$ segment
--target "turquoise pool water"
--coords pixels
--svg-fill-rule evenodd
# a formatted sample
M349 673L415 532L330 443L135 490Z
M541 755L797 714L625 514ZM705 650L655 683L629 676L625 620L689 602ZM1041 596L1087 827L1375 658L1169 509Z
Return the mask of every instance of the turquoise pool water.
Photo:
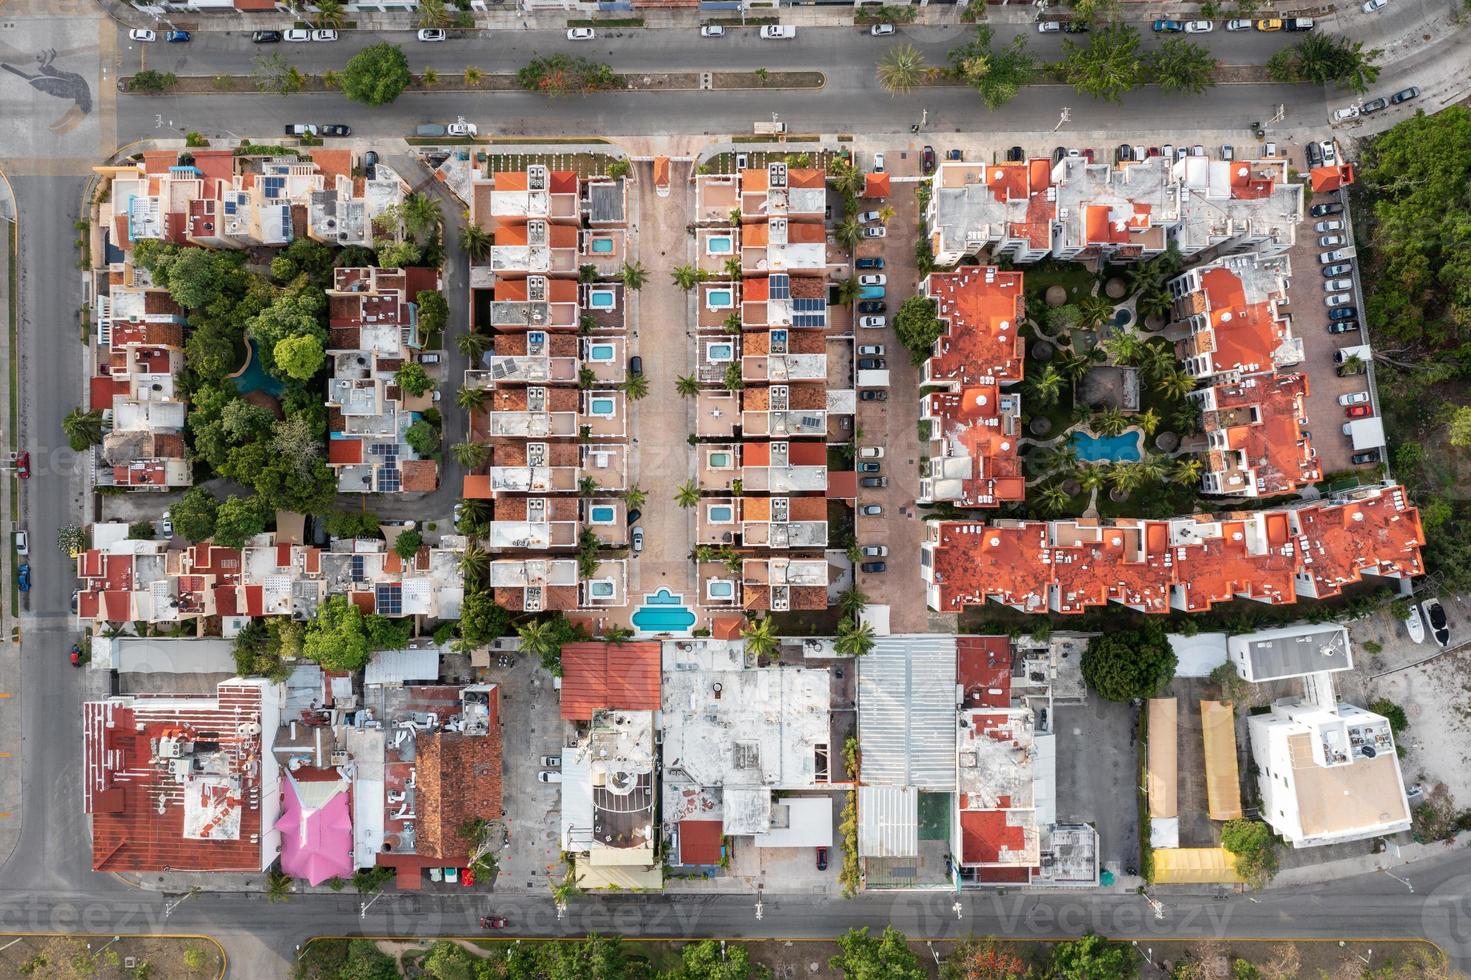
M247 340L248 365L243 373L233 379L237 390L244 394L260 391L278 399L284 389L284 383L265 372L257 353L256 343L252 340Z
M609 398L595 398L590 400L590 414L594 415L611 417L614 413L615 403L613 399Z
M732 458L730 453L724 452L713 452L709 454L709 465L716 468L725 468L731 465Z
M589 348L587 360L597 362L610 362L614 360L616 352L615 346L611 344L592 344Z
M614 242L608 238L593 238L590 245L591 252L595 254L611 254L614 250Z
M713 255L730 254L733 250L733 242L731 236L712 236L707 239L707 253Z
M1073 432L1072 441L1080 460L1091 462L1125 460L1123 461L1139 461L1142 457L1141 447L1142 433L1138 430L1132 430L1117 436L1094 436L1081 432Z
M590 308L599 309L613 309L616 303L616 293L611 290L599 290L595 289L588 292L588 304Z
M709 518L711 522L718 523L729 523L733 518L733 507L726 505L713 505L709 507Z
M591 519L594 523L612 523L615 518L615 508L608 506L595 506L590 509Z
M711 309L721 309L733 306L733 291L728 289L713 289L706 292L707 306Z
M666 589L661 589L655 594L645 596L645 604L632 614L631 621L638 630L645 633L685 633L698 621L696 615L683 605L682 598L674 595Z
M712 343L707 345L707 356L710 361L731 361L733 358L733 345L729 343Z
M734 592L734 586L733 582L724 580L711 580L707 582L707 592L710 598L715 599L723 599L730 598Z
M615 592L613 583L605 580L595 580L589 583L589 587L590 593L593 598L610 598L614 596Z

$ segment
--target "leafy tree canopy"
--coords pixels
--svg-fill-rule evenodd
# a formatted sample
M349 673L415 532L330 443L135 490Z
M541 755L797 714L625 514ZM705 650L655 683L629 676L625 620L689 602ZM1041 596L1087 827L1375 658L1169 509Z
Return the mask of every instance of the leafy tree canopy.
M943 326L938 317L938 309L935 301L924 296L913 296L904 301L894 318L894 325L898 339L910 353L911 359L915 365L922 364L932 353L934 344L942 332Z
M342 92L351 100L374 106L392 103L412 81L406 58L399 46L384 42L369 46L350 59L341 74Z
M1149 622L1137 629L1102 634L1091 639L1081 661L1082 674L1087 683L1107 700L1120 701L1151 697L1174 676L1177 660L1160 624Z

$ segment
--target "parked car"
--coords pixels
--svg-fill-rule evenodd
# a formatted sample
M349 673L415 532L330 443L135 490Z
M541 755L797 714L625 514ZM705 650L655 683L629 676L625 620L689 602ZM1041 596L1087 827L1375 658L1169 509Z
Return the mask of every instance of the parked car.
M887 487L888 483L887 477L881 476L869 476L860 479L860 486L868 488L880 488Z
M881 314L886 312L886 304L882 301L872 300L862 301L858 303L858 312L861 314Z
M320 127L320 135L327 137L349 137L351 134L351 127L345 124L325 124Z
M857 454L859 459L884 459L885 451L884 447L860 447Z
M1315 141L1310 141L1305 148L1305 155L1309 167L1317 167L1322 165L1324 161L1321 145Z
M1283 20L1283 28L1288 31L1304 32L1313 30L1315 26L1315 21L1311 18L1287 18Z
M947 151L946 158L949 161L963 161L963 151L957 148L952 148Z
M861 461L857 463L856 471L862 473L877 473L881 471L881 464L876 461Z
M1229 162L1234 160L1234 147L1229 144L1223 144L1221 147L1221 160Z
M828 847L816 847L816 867L818 871L823 871L827 870L828 864Z
M164 36L166 43L188 43L192 40L192 36L189 31L181 30L169 30Z
M562 764L561 756L542 756L541 761L542 767L548 769L560 769Z
M1354 453L1351 456L1351 463L1355 465L1362 465L1380 462L1380 452L1377 448Z
M1185 33L1208 33L1214 30L1214 23L1209 20L1193 20L1185 23Z
M417 39L421 42L442 42L446 40L446 31L442 29L420 29L417 33Z
M172 538L174 534L174 526L171 517L171 512L166 510L162 516L159 526L160 532L164 538Z
M859 286L886 286L886 276L882 274L867 274L859 277Z
M310 42L312 33L309 29L294 28L283 31L283 40L289 43L297 43Z
M929 145L925 145L922 150L922 171L924 175L932 175L937 168L937 157L934 148Z
M282 39L281 32L273 30L260 30L252 32L252 43L258 44L271 43L279 43Z
M641 518L641 509L635 508L628 511L626 517L626 523L631 526Z
M11 453L11 458L12 464L18 478L23 479L27 479L31 476L30 467L30 452L22 450L17 453Z
M1183 22L1170 19L1157 19L1153 21L1152 28L1154 32L1160 33L1183 32L1185 29Z
M1346 262L1342 263L1335 263L1322 268L1322 273L1325 278L1349 275L1352 271L1352 264Z
M1390 100L1391 104L1399 104L1417 98L1420 94L1419 88L1415 86L1410 86L1394 94Z
M882 238L887 236L886 228L883 226L868 225L863 228L862 235L865 238Z
M1184 160L1188 153L1187 147L1183 145L1176 148L1176 160Z
M288 136L315 136L318 132L317 126L313 124L301 123L287 124L284 128L284 134Z
M1387 99L1380 97L1364 103L1360 106L1361 113L1367 115L1381 110L1387 107L1389 103Z
M1344 245L1347 242L1343 235L1336 234L1322 235L1318 240L1319 247L1329 249Z
M873 561L871 562L865 562L860 565L860 571L873 574L882 573L886 571L886 563L883 561Z
M1353 332L1358 329L1358 324L1356 320L1346 320L1342 321L1329 322L1327 326L1328 333L1336 335Z
M760 37L764 39L795 39L797 31L795 26L777 25L766 25L761 28Z
M1331 140L1323 140L1318 142L1325 165L1335 165L1337 161L1337 153L1335 143Z
M1175 158L1176 149L1173 144L1164 144L1162 147L1162 155L1166 160L1173 161Z
M19 565L17 571L17 578L19 591L24 592L30 591L31 585L31 571L29 563L27 562Z
M867 329L872 328L881 329L886 326L886 318L883 316L861 316L859 322L859 327Z
M334 42L338 40L339 36L337 30L327 29L314 29L311 33L311 38L313 42Z
M859 392L858 400L863 401L885 401L889 398L887 391L880 389L864 389Z
M1339 214L1343 212L1344 208L1343 204L1335 202L1315 204L1311 207L1309 212L1312 217L1320 217L1330 215Z
M875 153L873 157L872 171L876 173L881 173L885 172L885 158L883 153Z
M1025 151L1020 145L1014 145L1008 150L1007 157L1008 161L1013 162L1022 162L1025 158Z
M857 221L860 223L869 223L879 221L881 216L879 210L871 210L862 212L857 215Z
M1325 305L1329 307L1339 307L1352 302L1353 298L1352 293L1331 293L1326 295L1324 299Z
M1324 285L1325 291L1330 291L1351 290L1353 287L1353 280L1349 277L1335 279L1325 280Z
M635 377L643 375L643 363L640 355L634 355L629 359L628 366L628 371L630 375Z
M864 257L858 258L855 262L855 268L860 270L871 269L876 270L885 268L885 260L881 257Z
M700 30L701 37L722 37L726 34L724 27L720 25L703 25Z
M1345 411L1347 418L1353 419L1371 416L1373 413L1372 405L1356 405L1348 406Z
M634 527L631 536L631 550L636 555L642 552L644 548L644 531L642 527Z
M154 31L145 29L133 29L129 31L129 39L136 42L145 43L152 43L157 40L157 36Z
M862 547L861 552L863 556L870 557L887 557L890 549L885 545L869 545Z
M886 290L884 286L861 286L859 294L859 300L881 300L885 298Z
M1061 22L1057 21L1043 21L1038 23L1038 33L1052 33L1061 32L1062 28Z
M13 542L15 551L18 555L25 556L29 555L28 538L28 534L26 530L16 530L13 534Z
M870 356L879 357L884 356L885 350L884 345L862 345L858 346L857 353L861 356Z
M1251 19L1234 19L1228 20L1225 26L1226 31L1238 31L1249 30L1253 27Z
M1431 598L1421 604L1421 609L1435 641L1442 647L1448 646L1450 635L1447 619L1444 609L1436 598Z
M1344 261L1353 258L1355 253L1350 249L1338 249L1321 253L1320 252L1319 259L1320 264L1326 264Z
M1191 147L1190 155L1196 157L1204 157L1206 154L1204 146L1198 144Z
M558 771L544 770L538 773L538 781L545 783L558 783L562 782L562 773ZM449 880L447 875L446 880Z
M1116 162L1127 162L1133 160L1133 150L1131 145L1127 144L1120 144L1116 150Z
M588 27L569 28L566 32L566 38L570 41L590 41L596 39L596 32L594 28Z
M1358 313L1356 307L1350 306L1342 306L1329 311L1328 316L1329 320L1338 321L1357 319Z
M1274 32L1282 30L1283 24L1281 20L1273 18L1265 18L1254 21L1254 26L1256 30L1266 32Z
M882 23L872 25L869 32L871 36L878 37L892 35L895 33L896 29L892 23Z
M878 371L885 370L886 366L886 362L880 358L859 358L857 367L861 370L871 370Z
M1341 406L1345 406L1361 404L1366 404L1370 402L1370 394L1366 391L1346 393L1338 396L1338 402Z
M1360 109L1358 105L1350 105L1335 110L1332 115L1332 121L1337 122L1342 122L1358 117L1360 113Z
M861 516L866 516L875 517L882 516L882 506L878 504L865 504L859 506L859 512Z

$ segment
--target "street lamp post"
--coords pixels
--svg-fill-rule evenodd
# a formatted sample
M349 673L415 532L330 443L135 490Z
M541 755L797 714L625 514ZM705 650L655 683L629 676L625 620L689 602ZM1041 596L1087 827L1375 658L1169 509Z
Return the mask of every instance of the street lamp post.
M95 955L98 955L110 945L120 940L121 936L114 936L95 951ZM86 946L90 953L91 950L91 943L87 943Z
M1346 941L1340 940L1338 946L1347 951L1363 962L1366 966L1370 965L1373 951L1373 949L1369 947L1367 955L1358 954L1355 950L1349 949Z
M1070 107L1061 107L1059 119L1052 132L1056 132L1063 125L1070 121Z
M762 899L762 890L765 885L758 884L756 900L754 908L756 921L761 921L764 917L764 905Z
M1381 867L1380 871L1393 879L1405 885L1412 895L1414 892L1414 888L1410 881L1391 872Z
M178 898L170 902L166 902L164 910L164 918L167 919L177 907L185 901L199 892L200 888L196 886L191 888Z
M368 911L371 907L374 904L386 894L385 892L379 892L366 902L360 903L360 919L365 919Z
M1166 907L1160 902L1151 896L1146 892L1141 891L1141 895L1143 896L1154 912L1155 918L1161 920L1165 917Z

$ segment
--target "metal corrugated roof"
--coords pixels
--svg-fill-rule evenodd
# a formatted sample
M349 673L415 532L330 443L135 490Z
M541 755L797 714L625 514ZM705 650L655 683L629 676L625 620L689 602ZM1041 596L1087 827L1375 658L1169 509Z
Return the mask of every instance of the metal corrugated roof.
M439 650L435 647L429 647L382 651L375 652L365 668L364 685L395 685L410 681L433 681L438 679L439 667Z
M918 825L918 791L911 788L860 786L858 793L859 836L858 841L858 854L862 858L916 856L919 852Z
M953 635L903 635L876 638L874 649L859 661L858 708L863 782L870 785L909 786L928 791L953 792L956 787L956 647Z

